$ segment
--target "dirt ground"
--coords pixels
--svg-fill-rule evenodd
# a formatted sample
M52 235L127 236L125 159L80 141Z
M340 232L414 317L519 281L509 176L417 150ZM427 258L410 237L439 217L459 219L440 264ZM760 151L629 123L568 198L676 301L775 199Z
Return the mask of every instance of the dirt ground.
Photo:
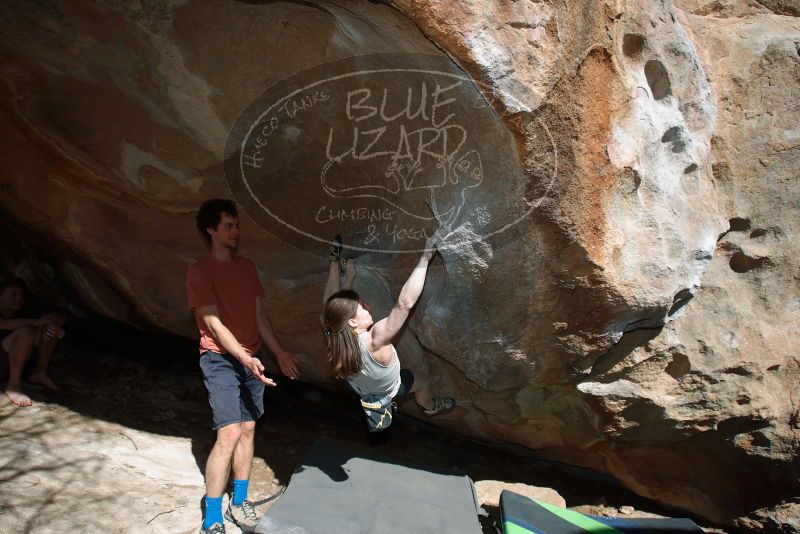
M73 532L90 533L191 533L199 530L203 492L203 468L213 443L207 399L191 345L175 341L149 340L160 349L145 353L149 344L133 337L113 344L75 336L59 350L51 372L64 391L49 392L29 386L35 406L23 409L15 408L4 395L0 400L0 534ZM332 437L380 452L383 456L424 466L443 466L463 472L475 480L500 480L553 488L563 496L570 508L599 515L619 515L621 509L632 515L669 515L668 511L629 492L609 478L585 470L498 451L487 445L446 433L401 415L391 439L381 444L369 444L355 400L301 384L282 380L267 392L265 416L258 426L250 493L263 513L279 498L307 447L319 436ZM499 524L497 509L488 509L489 516L481 519L484 532L492 533ZM230 523L227 532L240 531Z

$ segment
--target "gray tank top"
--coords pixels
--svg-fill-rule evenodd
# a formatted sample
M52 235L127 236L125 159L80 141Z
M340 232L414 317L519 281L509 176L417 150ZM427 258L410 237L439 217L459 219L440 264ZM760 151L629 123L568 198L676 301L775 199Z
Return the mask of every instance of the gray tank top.
M387 366L379 364L368 351L366 342L367 331L358 336L362 368L360 372L347 378L348 383L362 396L370 394L385 394L394 397L400 388L400 363L396 351L392 345L394 358L392 363Z

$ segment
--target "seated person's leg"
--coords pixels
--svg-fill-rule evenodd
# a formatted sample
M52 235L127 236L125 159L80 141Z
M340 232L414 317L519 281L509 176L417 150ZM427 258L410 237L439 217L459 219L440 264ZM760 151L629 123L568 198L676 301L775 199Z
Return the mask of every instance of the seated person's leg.
M41 384L48 388L58 391L59 389L48 374L49 365L57 343L64 334L63 326L66 321L66 314L57 311L43 315L41 318L50 320L54 324L37 327L37 333L33 344L36 346L37 354L34 370L28 378L31 383Z
M2 341L2 347L8 356L8 382L5 389L5 393L14 404L22 407L31 405L32 403L30 398L22 392L21 385L22 372L25 363L31 355L34 347L34 339L36 335L35 328L28 326L24 326L16 329Z

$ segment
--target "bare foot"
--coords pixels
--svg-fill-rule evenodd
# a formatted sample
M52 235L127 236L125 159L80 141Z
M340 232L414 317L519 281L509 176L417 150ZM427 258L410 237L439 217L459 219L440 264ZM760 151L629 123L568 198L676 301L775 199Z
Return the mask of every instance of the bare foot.
M21 407L31 406L32 402L30 398L26 395L20 391L6 389L5 393L14 405Z
M34 373L36 374L31 374L28 378L28 382L35 384L39 384L44 386L49 389L56 391L61 391L60 389L52 380L47 374L38 374Z

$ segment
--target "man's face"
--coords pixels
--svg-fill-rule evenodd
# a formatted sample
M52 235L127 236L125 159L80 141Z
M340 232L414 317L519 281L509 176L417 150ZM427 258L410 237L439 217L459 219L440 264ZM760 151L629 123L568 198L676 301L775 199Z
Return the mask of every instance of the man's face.
M17 311L21 310L24 305L24 292L22 288L14 286L4 288L0 293L0 307L5 309Z
M238 249L240 239L239 218L226 213L222 213L220 221L216 229L209 228L208 231L211 236L212 242L233 249Z

